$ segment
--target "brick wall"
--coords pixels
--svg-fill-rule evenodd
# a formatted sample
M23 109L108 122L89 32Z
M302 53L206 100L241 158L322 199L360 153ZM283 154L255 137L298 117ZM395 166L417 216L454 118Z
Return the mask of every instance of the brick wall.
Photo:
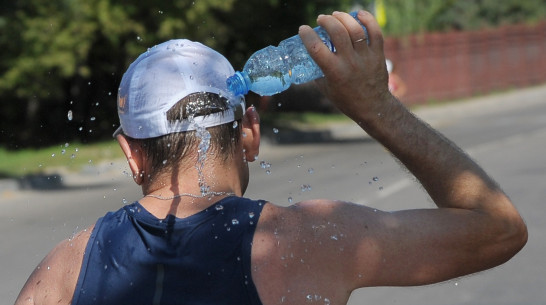
M400 99L407 104L425 103L429 101L459 98L505 89L529 86L546 82L546 21L534 26L520 25L512 25L494 29L466 32L430 33L399 38L385 38L385 51L387 58L391 59L397 72L407 85L407 93Z

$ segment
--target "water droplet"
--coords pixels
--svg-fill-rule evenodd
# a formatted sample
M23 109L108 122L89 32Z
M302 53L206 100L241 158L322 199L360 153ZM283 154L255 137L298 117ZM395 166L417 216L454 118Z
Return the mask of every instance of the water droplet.
M97 119L95 117L91 117L90 120L90 121L94 121Z
M312 189L310 185L302 185L301 184L300 189L302 192L311 191L311 189Z
M51 157L55 157L55 153L54 152L51 156Z
M376 182L377 181L380 179L377 177L373 177L372 180Z
M309 168L308 171L309 174L313 174L314 173L314 169L313 168Z
M249 218L253 218L255 215L255 213L253 212L249 212L248 216L249 214Z
M292 197L288 197L288 202L291 203L292 203L293 199Z
M276 128L274 128L272 129L274 134L278 134L279 132L280 131Z
M67 117L69 121L72 121L73 117L73 113L70 109L67 114Z
M139 36L137 36L137 40L140 41L142 41L142 38Z
M266 170L266 174L268 175L272 173L271 172L268 168L268 170Z
M223 205L218 204L220 205L215 206L215 209L219 211L224 209Z
M232 218L232 224L234 225L238 225L239 223L238 219L234 218L233 220Z
M164 160L162 162L164 166L167 162L167 160Z
M238 122L236 121L233 122L233 127L234 129L238 127Z
M64 149L63 150L62 148L61 153L63 156L66 152L66 150Z

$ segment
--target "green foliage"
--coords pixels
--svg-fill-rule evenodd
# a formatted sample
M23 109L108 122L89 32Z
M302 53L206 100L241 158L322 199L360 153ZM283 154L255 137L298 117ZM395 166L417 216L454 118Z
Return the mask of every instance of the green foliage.
M109 137L117 125L116 102L117 89L122 75L132 61L149 47L169 39L186 38L202 42L224 54L236 68L241 68L250 54L263 47L276 44L283 39L296 34L300 24L316 25L316 16L321 13L330 13L334 10L350 11L354 6L369 7L372 0L307 0L299 1L277 0L174 0L170 1L110 0L19 0L3 2L0 8L0 47L2 51L0 58L0 101L2 108L0 115L0 146L12 149L23 147L39 147L72 141L89 142ZM532 22L545 18L546 0L384 0L388 20L384 31L389 35L400 35L431 30L468 29L521 21ZM69 111L73 114L70 121L66 115Z
M384 30L387 35L399 36L430 31L463 30L473 30L488 27L495 27L500 25L526 22L531 23L546 19L546 0L420 0L384 0L387 17L387 23Z
M116 141L112 139L108 141L84 145L79 143L56 145L39 149L22 149L15 151L7 150L0 147L0 178L7 177L21 177L26 175L50 173L58 168L75 172L80 171L85 167L97 165L103 162L118 159L123 159L124 156Z

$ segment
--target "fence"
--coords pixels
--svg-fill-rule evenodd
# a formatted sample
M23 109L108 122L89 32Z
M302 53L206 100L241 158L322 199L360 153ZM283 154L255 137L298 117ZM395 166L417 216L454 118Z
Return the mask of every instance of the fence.
M385 38L385 54L394 64L395 70L407 85L407 93L400 99L407 104L416 104L439 100L462 98L504 89L523 87L546 82L546 21L533 26L525 25L512 25L494 29L465 32L431 33L400 38Z

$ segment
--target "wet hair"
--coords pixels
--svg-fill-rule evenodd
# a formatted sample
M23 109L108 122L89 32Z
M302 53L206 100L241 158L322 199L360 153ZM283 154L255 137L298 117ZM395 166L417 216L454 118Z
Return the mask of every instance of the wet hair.
M165 171L172 171L176 165L181 164L190 152L197 152L198 146L201 140L197 135L196 131L183 132L173 133L159 137L144 139L136 139L130 138L130 141L137 144L151 162L152 172L147 174L152 181L158 176L157 175ZM228 100L218 94L203 92L188 95L182 99L167 112L167 118L170 122L174 122L178 120L185 120L192 116L196 117L209 115L213 113L222 112L228 108ZM218 158L224 162L232 158L235 152L235 148L239 143L241 132L241 120L228 123L217 126L206 128L210 135L210 146L207 152L208 156L214 154L214 158Z

